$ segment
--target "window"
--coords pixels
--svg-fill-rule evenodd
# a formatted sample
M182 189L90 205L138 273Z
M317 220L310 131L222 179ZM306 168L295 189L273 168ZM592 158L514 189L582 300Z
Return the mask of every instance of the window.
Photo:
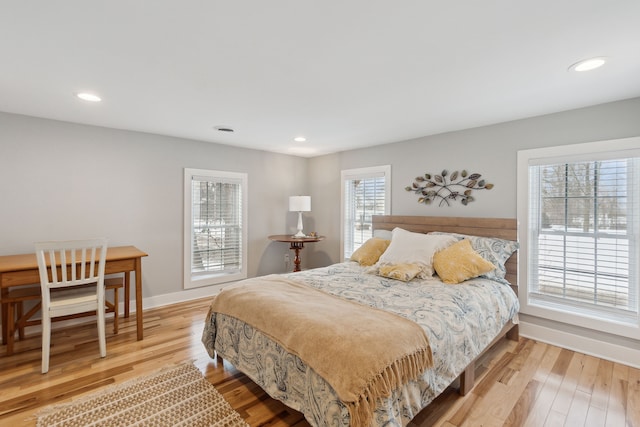
M523 313L635 338L640 338L639 306L640 276L639 272L640 212L640 138L520 151L518 155L518 217L521 230L521 285L526 284L526 288L520 292Z
M247 278L247 230L246 226L247 186L247 174L193 169L185 169L184 186L184 288L192 288Z
M390 214L390 165L367 168L346 170L341 173L342 188L341 197L342 260L349 259L353 252L372 236L372 215Z

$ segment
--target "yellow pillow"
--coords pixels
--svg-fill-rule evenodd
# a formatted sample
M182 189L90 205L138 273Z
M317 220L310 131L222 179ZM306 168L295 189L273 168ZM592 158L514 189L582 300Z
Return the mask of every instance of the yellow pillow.
M435 252L433 260L433 265L436 272L443 282L449 284L456 284L483 274L495 269L494 265L480 256L473 248L469 240L464 239L436 253Z
M390 240L380 239L382 238L373 237L368 240L353 253L351 257L351 260L359 262L362 266L370 266L376 263L382 254L386 250L390 243Z
M406 282L410 281L420 273L422 269L419 265L415 264L384 264L379 267L378 274L382 276Z

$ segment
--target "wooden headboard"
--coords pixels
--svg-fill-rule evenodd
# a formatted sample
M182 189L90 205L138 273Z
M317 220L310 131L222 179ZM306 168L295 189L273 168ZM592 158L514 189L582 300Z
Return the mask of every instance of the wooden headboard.
M433 231L440 231L487 237L493 237L517 241L517 220L512 218L483 218L459 217L413 216L379 215L374 215L372 219L373 230L393 230L396 226L414 232L427 233ZM518 285L518 258L516 251L505 264L507 272L505 277L512 285L516 294Z

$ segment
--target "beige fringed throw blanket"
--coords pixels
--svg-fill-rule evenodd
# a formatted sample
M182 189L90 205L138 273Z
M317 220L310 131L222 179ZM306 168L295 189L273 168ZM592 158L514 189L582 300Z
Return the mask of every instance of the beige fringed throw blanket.
M211 312L221 313L241 320L259 330L296 355L331 385L343 403L348 407L352 426L370 426L377 399L390 396L392 390L417 377L433 365L431 351L426 334L419 325L398 315L339 298L299 283L273 275L248 280L240 287L224 290L213 300Z

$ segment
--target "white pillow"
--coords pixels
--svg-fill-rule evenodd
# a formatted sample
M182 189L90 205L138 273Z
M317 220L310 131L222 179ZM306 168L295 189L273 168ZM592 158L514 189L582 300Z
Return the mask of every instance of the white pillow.
M379 265L396 264L416 264L421 267L421 271L418 275L419 278L429 278L434 275L433 265L433 255L438 251L444 249L458 241L454 236L446 235L431 235L411 232L400 228L395 228L392 232L392 237L390 245L387 249L381 256L378 262Z

